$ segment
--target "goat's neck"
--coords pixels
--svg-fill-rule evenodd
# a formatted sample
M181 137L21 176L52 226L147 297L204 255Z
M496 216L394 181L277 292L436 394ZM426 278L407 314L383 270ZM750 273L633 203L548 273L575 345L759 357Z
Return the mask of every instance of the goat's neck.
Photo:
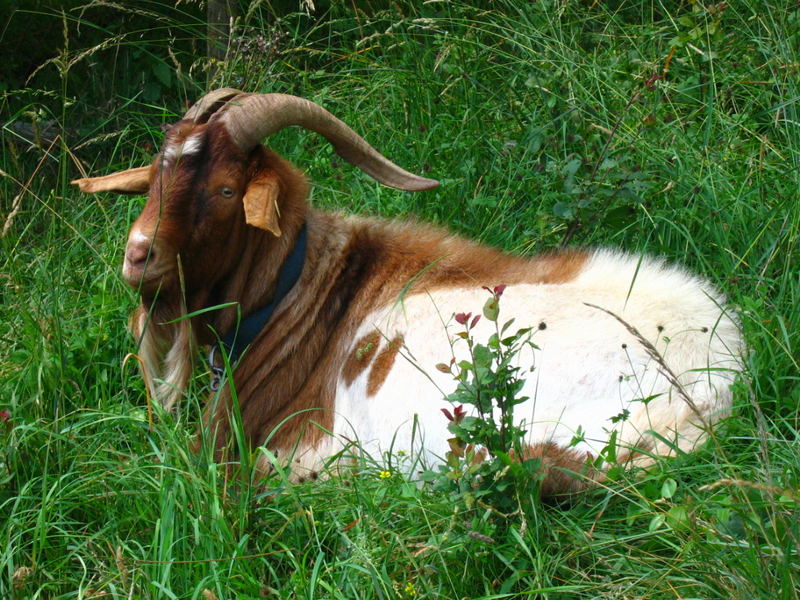
M247 434L253 443L261 443L263 436L290 414L305 408L322 409L297 420L304 423L309 417L327 427L331 415L336 369L343 339L352 327L350 312L353 296L360 287L360 281L366 273L362 265L354 264L354 260L368 262L374 257L353 256L353 227L336 215L310 210L306 216L308 235L305 267L298 282L281 303L252 346L242 357L235 372L234 379ZM250 293L237 277L228 289L231 298L237 289L247 301L241 303L246 310L256 308L270 301L276 274L291 248L288 244L281 253L281 260L270 266L269 292L263 292L257 302L251 299ZM265 277L265 267L253 262L246 265L250 277ZM228 429L225 414L208 415L224 429ZM280 435L291 435L291 427ZM227 436L219 436L218 442L222 442Z
M235 267L230 274L214 286L194 295L194 305L189 310L197 310L230 305L226 308L211 311L195 322L198 338L204 344L213 344L219 336L223 336L236 327L238 321L270 302L274 295L280 270L287 257L292 251L299 232L303 225L305 218L301 216L284 225L283 234L277 238L271 233L245 225L241 234L245 240Z

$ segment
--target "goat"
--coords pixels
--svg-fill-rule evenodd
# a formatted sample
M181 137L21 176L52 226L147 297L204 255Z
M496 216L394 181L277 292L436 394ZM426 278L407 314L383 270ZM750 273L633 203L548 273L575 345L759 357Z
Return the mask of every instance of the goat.
M85 192L149 193L146 205L129 232L122 277L141 294L141 303L130 319L132 331L139 340L146 384L169 409L184 391L197 345L218 348L220 335L236 367L232 374L244 430L253 447L267 442L274 455L292 458L292 470L298 477L315 472L350 439L369 451L412 450L421 438L425 458L434 461L446 451L448 434L441 412L443 390L453 386L452 377L433 368L452 356L446 324L457 311L478 311L486 298L483 285L506 284L502 305L503 317L534 326L536 350L518 358L526 368L535 367L521 393L530 399L515 410L527 429L528 455L542 457L546 494L579 490L587 480L559 475L562 468L574 470L599 451L615 431L617 445L634 461L690 450L703 438L708 426L732 407L731 383L739 369L742 344L738 321L709 283L661 260L608 250L575 250L521 258L456 237L431 226L336 214L310 208L305 176L260 142L268 135L294 124L322 134L343 158L383 184L412 192L434 188L438 182L408 173L382 156L340 120L313 102L283 94L249 94L226 88L207 94L166 131L165 142L150 166L72 182ZM231 383L224 381L218 402L208 402L203 423L216 431L217 451L222 452L231 435ZM472 332L488 338L491 329L484 319Z

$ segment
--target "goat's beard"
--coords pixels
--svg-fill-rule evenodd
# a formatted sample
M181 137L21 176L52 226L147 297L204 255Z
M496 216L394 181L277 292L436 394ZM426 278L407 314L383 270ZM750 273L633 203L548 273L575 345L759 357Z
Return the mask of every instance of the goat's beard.
M195 351L195 341L190 319L184 318L187 312L183 302L169 303L156 302L151 304L149 308L143 303L131 315L129 326L132 333L139 345L140 368L151 398L161 403L165 409L171 410L185 393L192 370Z

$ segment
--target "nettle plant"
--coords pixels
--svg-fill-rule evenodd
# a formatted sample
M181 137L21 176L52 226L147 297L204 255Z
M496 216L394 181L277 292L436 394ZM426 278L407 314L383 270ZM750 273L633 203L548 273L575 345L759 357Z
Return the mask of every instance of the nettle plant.
M450 364L439 363L436 369L452 375L457 383L455 391L444 398L453 404L453 410L441 409L448 422L447 429L455 435L448 440L450 448L445 457L447 461L435 470L423 473L423 480L433 483L435 490L449 490L463 499L468 509L476 504L507 516L521 512L521 501L540 481L541 460L537 458L523 460L526 429L514 423L514 408L529 398L520 395L524 380L514 359L526 347L537 348L531 339L532 328L521 328L510 334L514 319L500 324L500 299L507 286L499 285L492 289L484 287L490 295L483 307L483 317L494 323L495 329L485 344L477 342L472 332L482 316L469 313L456 313L454 319L463 329L457 332L451 344L454 351ZM468 358L455 359L455 344L466 343ZM475 407L473 411L466 410L465 406Z

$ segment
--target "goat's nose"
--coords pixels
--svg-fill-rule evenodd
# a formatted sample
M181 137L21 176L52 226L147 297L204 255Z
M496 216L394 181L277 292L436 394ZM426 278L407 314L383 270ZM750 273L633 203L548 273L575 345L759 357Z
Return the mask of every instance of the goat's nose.
M128 283L135 286L139 284L147 267L152 270L156 260L156 248L152 237L138 230L133 230L129 236L125 253L125 258L123 266L123 276Z
M143 239L129 240L126 250L125 259L127 263L134 267L143 268L147 260L153 261L155 258L155 249L150 239Z

